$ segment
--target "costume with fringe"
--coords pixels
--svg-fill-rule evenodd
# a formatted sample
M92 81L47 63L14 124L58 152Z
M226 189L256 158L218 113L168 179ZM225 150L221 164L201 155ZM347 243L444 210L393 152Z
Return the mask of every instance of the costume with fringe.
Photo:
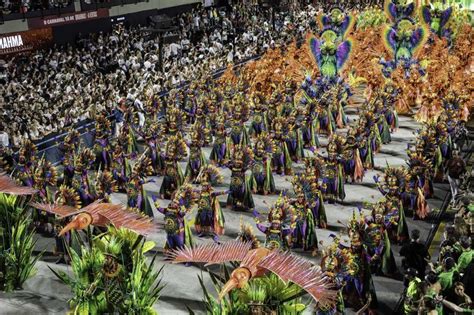
M265 132L256 137L254 148L253 150L254 154L253 162L251 168L252 174L252 178L250 182L250 188L252 192L266 195L273 193L276 191L271 165L271 159L272 155L275 150L274 140Z
M193 247L194 243L189 222L185 217L195 204L197 197L196 193L190 184L183 184L176 192L174 197L166 208L160 207L158 200L155 198L155 205L158 211L164 215L164 226L167 236L165 246L165 251L180 249L186 247Z
M250 167L253 162L253 154L250 148L240 145L234 147L231 161L229 162L228 167L231 171L231 175L229 193L227 201L227 205L232 207L233 210L246 211L255 207L250 186L251 177L246 177L246 170Z

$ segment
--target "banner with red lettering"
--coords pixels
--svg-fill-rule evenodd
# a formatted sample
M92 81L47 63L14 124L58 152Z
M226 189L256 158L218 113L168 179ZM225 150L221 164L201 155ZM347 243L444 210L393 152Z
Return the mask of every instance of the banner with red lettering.
M88 11L82 12L68 13L59 15L48 16L41 18L42 17L28 19L28 24L29 28L38 28L56 26L92 20L107 17L109 16L109 10L106 8L101 8L95 11Z
M3 34L0 35L0 55L7 55L34 50L44 47L48 46L52 42L53 38L52 28L41 28L43 29L38 29L22 32Z

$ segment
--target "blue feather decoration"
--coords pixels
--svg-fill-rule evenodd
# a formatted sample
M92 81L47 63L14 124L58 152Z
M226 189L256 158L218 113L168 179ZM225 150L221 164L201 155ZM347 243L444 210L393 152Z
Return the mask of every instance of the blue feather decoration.
M440 29L442 30L448 21L451 16L452 12L452 7L450 7L448 8L442 12L440 25Z
M421 9L421 17L424 23L430 25L432 20L431 16L431 12L429 6L422 6Z
M322 58L321 54L321 50L320 45L321 47L321 42L317 39L315 37L311 37L309 41L310 48L317 65L318 65L319 68L321 65Z
M348 59L350 54L351 53L353 44L351 40L347 39L349 40L346 40L340 44L339 45L336 52L336 66L339 73L342 70L344 65Z

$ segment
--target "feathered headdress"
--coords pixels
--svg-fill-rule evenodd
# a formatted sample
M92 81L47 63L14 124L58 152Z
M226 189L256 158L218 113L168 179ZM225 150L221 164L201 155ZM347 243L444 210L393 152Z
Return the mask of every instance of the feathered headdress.
M166 156L171 158L172 157L179 160L183 158L187 155L187 145L183 138L177 135L173 135L168 137L168 140L165 147Z
M219 168L212 164L208 164L202 168L199 174L196 179L198 183L205 184L203 183L208 183L212 185L217 185L222 183L224 179L223 176L220 171Z
M74 156L74 167L76 174L81 174L86 171L90 169L93 164L95 160L95 153L91 150L93 149L81 147L83 148L80 148L78 153Z
M146 153L143 153L137 160L132 169L132 177L142 178L146 178L145 177L153 174L153 168L151 164L151 159L144 154Z
M260 242L254 234L252 226L246 223L244 223L242 218L241 216L240 223L240 230L237 239L238 240L245 243L250 242L252 243L252 249L255 249L260 247Z
M111 130L111 123L108 118L104 115L100 114L95 117L95 125L96 137L103 137L109 135Z
M160 135L161 129L160 123L156 121L152 121L148 123L147 123L145 127L145 131L144 136L145 139L155 139Z
M384 171L384 181L386 185L390 188L390 187L394 188L397 187L401 193L405 188L407 175L408 175L406 169L402 167L393 167L387 166Z
M249 147L245 145L240 144L235 146L234 147L232 151L232 160L237 161L242 161L243 165L249 166L253 160L254 156L253 152Z
M97 193L103 198L107 195L109 195L117 191L118 191L118 187L112 173L108 171L98 171L97 174L95 184L95 188Z
M184 113L179 108L175 107L171 107L167 109L166 114L166 120L168 124L173 123L177 125L177 126L181 126L183 121Z
M76 129L72 128L68 131L68 132L64 139L63 145L66 152L75 152L77 149L80 143L80 134Z
M342 153L344 149L345 140L344 137L338 134L333 133L330 138L328 144L327 149L328 153Z
M268 222L282 222L289 221L293 222L294 218L294 212L295 212L293 207L290 203L288 198L286 195L280 194L280 195L274 204L270 208L268 214Z
M358 213L358 217L356 216L356 212L357 211L353 210L352 216L347 226L348 230L348 233L350 237L351 245L360 246L361 244L361 234L363 230L365 223L364 217L363 217L361 213L361 209L359 209Z
M43 157L35 168L34 173L34 178L35 188L39 189L44 187L45 185L56 186L57 182L57 171L55 167L48 161Z
M183 183L178 189L174 194L174 195L172 199L174 203L181 205L179 206L183 206L188 210L190 210L192 206L194 206L199 197L197 193L195 192L193 187L192 185L188 183Z
M82 208L81 207L81 202L79 194L72 188L65 185L61 185L56 193L55 204L69 206L78 209Z
M433 165L431 161L430 161L424 156L420 153L411 151L408 151L409 160L406 162L410 170L414 170L416 168L420 168L424 170L428 169L432 169Z
M28 139L24 139L19 150L19 160L18 165L23 166L27 164L31 164L36 160L37 148L35 144L30 140Z
M257 136L256 141L255 139L254 150L254 151L256 155L258 150L263 150L265 153L270 154L274 153L276 148L273 138L267 133L262 133Z

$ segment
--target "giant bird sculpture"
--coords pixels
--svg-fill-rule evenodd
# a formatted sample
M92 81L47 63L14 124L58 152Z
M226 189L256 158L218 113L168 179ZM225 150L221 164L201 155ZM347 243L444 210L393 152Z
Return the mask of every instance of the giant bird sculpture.
M126 210L123 206L109 203L103 203L99 200L79 210L69 206L49 204L34 203L30 203L31 206L37 209L45 211L49 213L57 215L63 218L74 216L74 218L60 231L59 236L63 235L70 230L81 230L86 228L91 225L104 227L111 224L118 228L124 227L134 231L140 234L145 235L151 232L155 226L151 218L144 215Z
M38 191L28 186L21 186L15 183L15 181L9 177L9 176L4 173L0 173L0 193L10 194L15 195L32 195L34 194Z
M333 287L331 279L323 272L319 266L313 266L309 261L299 257L289 252L284 252L277 250L271 250L263 247L252 249L252 242L232 241L220 244L206 244L174 250L168 253L168 257L172 263L206 263L206 265L219 264L235 261L241 261L240 266L233 271L229 280L223 287L219 295L220 300L228 293L236 288L242 288L247 284L250 279L262 276L270 271L276 274L284 281L290 281L296 284L306 291L317 301L320 306L331 306L335 304L337 297L337 292Z

